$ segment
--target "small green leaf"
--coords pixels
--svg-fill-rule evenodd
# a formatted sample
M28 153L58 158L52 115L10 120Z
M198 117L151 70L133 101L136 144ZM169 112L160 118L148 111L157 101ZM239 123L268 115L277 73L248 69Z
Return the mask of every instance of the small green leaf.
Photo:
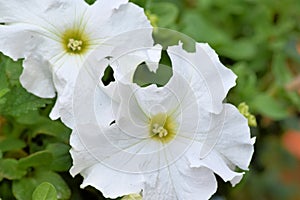
M30 111L15 118L18 123L26 125L31 125L40 123L44 118L48 118L47 119L49 118L41 115L40 114L38 110L33 110L31 111Z
M226 32L220 27L216 26L216 24L211 23L203 16L198 12L196 11L190 11L183 14L181 21L182 30L182 32L188 35L194 39L200 42L206 42L213 46L218 45L223 45L228 44L229 41L231 41L230 38Z
M278 120L282 119L288 116L289 115L287 111L283 105L270 96L266 94L261 94L257 96L256 96L251 103L251 105L249 101L249 103L254 110L259 113L267 116L273 119Z
M248 39L240 39L238 40L230 41L229 40L227 44L225 44L218 48L218 52L222 55L230 58L236 60L244 60L253 58L256 54L257 50L256 48L256 44L252 41Z
M3 178L5 178L11 180L19 179L23 177L28 172L24 169L20 168L17 160L13 159L1 159L0 162L0 179Z
M14 150L16 150L24 148L26 145L24 141L18 139L10 138L5 138L5 139L0 141L0 150L3 152Z
M36 135L42 134L49 135L57 138L66 143L69 141L69 137L71 132L71 130L64 125L59 121L53 121L48 118L45 118L42 120L37 124L33 126L33 137L38 136Z
M70 154L69 155L70 146L67 145L62 143L56 143L52 144L49 144L46 149L53 154L53 161L50 166L51 169L55 171L68 171L70 168L72 164L72 160Z
M54 186L57 192L57 198L60 199L69 199L71 195L71 191L68 186L62 178L56 173L43 169L37 168L36 170L32 172L30 176L22 178L22 179L17 181L13 181L12 189L14 195L17 200L27 200L32 198L32 195L37 186L44 182L48 182Z
M35 189L32 196L32 200L57 200L57 192L54 186L51 184L47 182L43 182Z
M154 4L153 4L150 9L151 13L155 14L158 18L158 23L157 23L159 27L167 27L175 22L178 16L179 12L178 8L173 4L172 3L164 2L159 2Z
M43 107L47 104L51 103L52 101L48 99L42 99L35 96L27 92L24 88L18 87L13 87L9 93L6 96L7 101L2 109L3 110L2 112L6 115L10 115L16 117L26 113L29 111L33 110L37 110L39 108Z
M52 161L53 158L51 153L47 151L42 151L29 155L28 157L22 158L19 161L19 166L25 169L29 167L34 167L46 165L50 165Z

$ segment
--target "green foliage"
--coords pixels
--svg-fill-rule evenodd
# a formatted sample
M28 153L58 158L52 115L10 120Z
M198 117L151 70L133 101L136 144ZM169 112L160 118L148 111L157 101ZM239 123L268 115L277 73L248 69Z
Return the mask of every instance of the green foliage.
M13 138L6 138L0 141L0 151L4 152L8 151L21 149L25 147L26 145L27 144L23 141L19 139Z
M48 116L53 103L53 99L41 99L29 93L23 88L19 82L19 78L22 71L22 61L14 62L0 54L0 150L1 154L0 159L0 197L5 199L30 200L33 194L35 199L40 199L39 194L43 190L49 189L49 197L45 195L45 199L69 199L71 195L71 192L68 185L61 176L53 171L68 171L71 165L71 159L68 153L70 148L68 144L70 130L60 122L50 120ZM53 198L53 186L42 185L36 189L43 182L51 183L55 188L57 195Z
M252 102L251 103L251 108L252 108L257 111L258 111L262 114L268 117L270 117L274 119L283 119L287 117L288 115L288 113L284 106L274 98L273 98L270 96L265 94L261 94L256 96L255 96Z
M69 153L70 148L69 145L67 145L63 143L52 143L48 145L47 146L46 148L48 152L51 152L52 157L53 155L53 160L50 166L50 168L51 170L59 172L68 171L69 168L70 170L71 164L71 157Z
M52 101L48 99L42 99L35 96L29 93L23 88L20 85L19 81L19 77L22 71L21 62L14 62L9 59L5 59L5 57L1 55L0 60L0 111L1 115L10 116L16 117L26 113L33 110L44 107L48 104L52 103Z
M57 200L57 192L55 188L52 184L45 182L43 183L41 183L34 191L32 196L32 200Z
M157 18L157 26L160 27L165 27L172 28L172 24L173 26L179 14L179 10L178 9L174 4L166 2L160 2L153 4L150 8L150 12L155 14Z
M19 166L22 168L26 169L30 167L47 166L52 163L52 154L50 152L44 151L38 151L40 152L36 152L26 157L20 159L19 162Z
M15 197L19 200L27 200L31 199L32 196L34 191L40 184L44 182L48 182L54 186L57 192L57 197L60 199L69 199L71 195L71 191L68 186L58 173L57 175L57 173L44 169L40 168L30 173L29 176L25 177L20 180L17 180L13 181L13 183L12 190Z
M21 179L22 177L26 175L27 171L24 169L19 167L19 163L17 160L13 159L1 159L0 162L0 179L1 181L4 177L5 178L9 180Z

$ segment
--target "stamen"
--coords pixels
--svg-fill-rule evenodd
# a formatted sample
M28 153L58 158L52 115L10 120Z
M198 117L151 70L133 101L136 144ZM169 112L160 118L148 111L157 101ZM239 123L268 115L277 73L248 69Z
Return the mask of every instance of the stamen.
M72 38L68 40L70 41L69 42L67 46L67 47L73 51L80 51L82 48L82 44L84 43L80 40L76 40Z
M161 126L156 123L153 125L152 133L153 132L156 136L157 134L160 138L164 137L168 135L168 131L162 126Z

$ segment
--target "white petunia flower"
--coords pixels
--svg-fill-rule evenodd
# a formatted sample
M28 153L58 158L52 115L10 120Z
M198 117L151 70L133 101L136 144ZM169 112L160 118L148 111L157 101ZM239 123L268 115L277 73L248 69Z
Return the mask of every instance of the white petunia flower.
M56 91L58 98L56 104L50 115L54 119L61 117L64 122L69 126L73 127L73 120L70 106L72 101L72 94L74 85L79 69L89 54L93 51L97 51L97 58L102 58L108 56L115 56L129 49L153 45L151 26L144 13L143 9L125 0L97 0L93 5L89 5L82 0L25 0L27 1L14 0L8 1L0 0L0 44L0 51L15 60L25 58L23 64L24 69L20 79L23 86L30 92L38 96L45 98L50 98L54 97ZM64 116L60 115L64 112Z
M250 139L250 132L247 121L233 105L221 103L235 79L231 71L220 65L217 57L212 51L206 51L207 45L196 44L196 53L186 53L180 45L169 48L168 53L171 58L173 67L173 76L163 88L152 85L142 88L128 81L132 76L124 73L124 81L120 75L114 84L114 92L106 92L102 86L97 85L102 70L95 66L107 64L105 62L90 66L81 71L77 81L74 102L76 121L76 126L71 136L73 166L70 171L72 175L82 174L84 178L82 187L90 185L98 189L107 197L114 198L125 195L142 192L143 199L152 200L196 199L197 200L208 199L216 192L217 184L214 174L218 174L225 181L230 181L234 186L241 180L243 173L235 171L235 167L247 170L253 151L254 139ZM221 87L225 90L218 96L219 100L212 100L215 91L210 91L210 82L215 82L213 88ZM218 69L214 77L208 65L213 68ZM185 72L179 70L190 67L194 70ZM119 64L132 61L123 58ZM196 77L201 78L198 82L193 79ZM201 96L200 92L209 91ZM214 80L221 77L221 80ZM81 84L84 79L85 83Z

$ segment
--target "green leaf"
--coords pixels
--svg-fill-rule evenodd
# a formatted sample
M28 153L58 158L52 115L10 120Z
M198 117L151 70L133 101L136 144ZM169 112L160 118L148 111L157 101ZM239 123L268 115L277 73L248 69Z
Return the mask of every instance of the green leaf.
M250 105L251 105L250 108L261 114L265 115L273 119L278 120L288 117L289 114L284 106L277 101L272 97L266 94L260 94L254 98Z
M234 65L231 68L238 77L237 80L237 85L233 88L233 92L228 93L230 96L234 96L229 100L234 102L237 104L244 101L250 101L256 96L258 92L257 87L257 78L256 74L252 70L245 62L239 62Z
M42 122L44 121L42 120L48 120L48 118L50 122L50 119L47 117L40 115L39 111L37 110L32 110L28 112L23 114L22 115L15 118L16 121L21 124L27 125L31 125L38 124Z
M171 3L165 2L160 2L158 3L152 4L151 8L150 9L151 13L155 14L158 18L158 26L161 27L167 27L175 22L178 16L179 12L178 8L175 5Z
M230 41L226 44L223 45L218 48L218 52L222 55L230 58L236 60L242 60L251 59L255 56L257 51L256 46L256 44L252 41L248 39L240 39L238 40Z
M0 179L3 178L5 178L11 180L19 179L23 177L28 172L24 169L20 168L17 160L13 159L1 159L0 162Z
M32 200L57 200L57 192L54 186L51 184L47 182L43 182L35 189L32 196Z
M69 140L69 138L71 131L69 128L64 125L59 121L53 121L48 118L45 117L45 118L41 120L38 124L36 124L31 128L33 128L32 132L34 137L40 134L50 135L59 139L62 141L67 143Z
M6 95L7 99L6 103L2 109L4 114L7 115L16 116L14 117L19 116L32 110L37 110L38 108L45 107L46 104L50 104L52 101L49 99L42 99L35 96L27 92L24 88L18 87L14 87L10 90L12 91Z
M13 181L12 189L14 195L17 200L27 200L31 199L34 191L41 183L46 182L52 184L55 188L57 192L57 195L58 199L70 199L71 193L71 192L68 186L62 178L58 174L51 171L46 170L37 168L39 169L34 170L30 176L22 178L22 179L17 181Z
M200 42L206 42L212 45L223 45L228 44L228 41L231 41L229 37L227 35L221 28L216 26L212 23L208 23L210 22L204 17L199 14L199 12L187 11L182 17L181 25L182 27L182 32L188 35L194 39Z
M28 157L22 158L19 161L19 166L25 169L29 167L45 166L47 166L51 164L53 158L51 153L47 151L41 151L30 155Z
M0 98L1 98L7 94L10 90L7 88L3 88L5 89L1 89L0 92Z
M10 59L7 59L5 63L6 75L8 79L11 86L18 86L20 85L19 80L19 78L22 72L22 61L20 60L16 62Z
M51 169L55 171L68 171L70 168L72 164L72 160L70 154L69 155L70 146L67 145L62 143L56 143L52 144L49 144L46 149L53 154L53 161L50 166Z
M5 139L0 141L0 151L4 152L12 150L16 150L24 148L26 145L24 141L17 139L11 138L7 138Z

